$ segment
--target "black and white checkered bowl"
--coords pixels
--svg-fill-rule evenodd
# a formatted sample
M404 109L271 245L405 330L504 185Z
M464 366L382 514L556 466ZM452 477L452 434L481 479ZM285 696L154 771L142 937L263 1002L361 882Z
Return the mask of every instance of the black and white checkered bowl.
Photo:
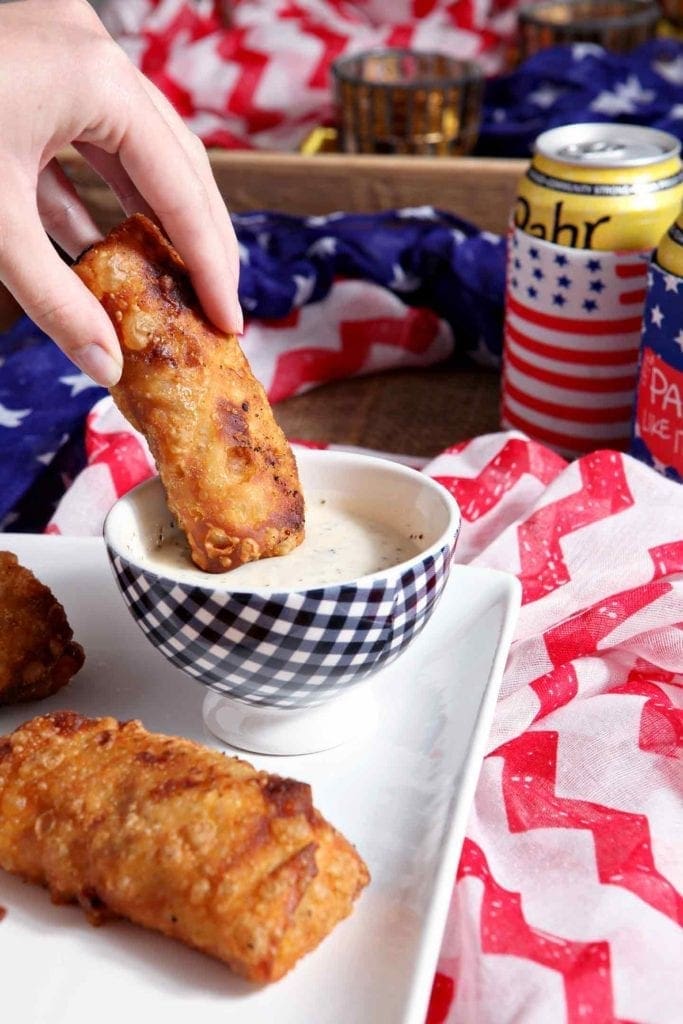
M159 536L172 525L159 478L145 482L114 504L104 528L106 546L121 593L133 617L150 641L174 664L212 690L251 705L285 709L309 708L334 698L397 658L426 624L447 581L460 525L459 507L446 489L421 473L397 463L367 455L302 449L296 453L304 496L319 495L420 541L418 553L406 561L359 578L292 588L239 589L239 570L223 574L207 574L191 565L173 570L154 558Z

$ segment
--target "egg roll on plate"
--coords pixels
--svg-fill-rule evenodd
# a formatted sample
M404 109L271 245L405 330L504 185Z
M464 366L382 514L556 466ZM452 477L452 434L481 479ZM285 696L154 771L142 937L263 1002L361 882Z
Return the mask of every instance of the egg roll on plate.
M119 722L113 718L89 719L64 710L34 718L0 740L0 867L27 880L47 886L55 902L79 902L93 924L116 915L180 940L227 963L233 970L257 983L278 980L352 911L353 902L369 880L368 870L351 844L324 820L313 806L308 785L259 771L246 762L181 738L148 733L138 721Z
M0 705L32 701L49 697L68 683L84 664L85 656L82 646L73 640L73 633L64 609L51 590L27 568L20 564L15 553L0 550Z

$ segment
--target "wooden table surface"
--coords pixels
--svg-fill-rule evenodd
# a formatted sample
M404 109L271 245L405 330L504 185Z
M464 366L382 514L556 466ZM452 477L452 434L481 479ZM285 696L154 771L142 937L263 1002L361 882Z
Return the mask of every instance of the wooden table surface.
M464 439L499 429L499 374L479 368L449 363L428 369L387 371L375 375L330 383L305 394L279 403L274 407L275 415L288 437L325 442L354 445L390 452L429 457Z

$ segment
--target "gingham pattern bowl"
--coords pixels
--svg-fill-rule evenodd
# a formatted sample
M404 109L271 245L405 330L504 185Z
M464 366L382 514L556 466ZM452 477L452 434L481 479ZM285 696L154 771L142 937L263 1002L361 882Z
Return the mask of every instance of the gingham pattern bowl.
M447 581L460 523L458 505L441 485L404 466L370 456L302 449L297 455L303 491L350 494L369 516L424 538L424 549L406 562L354 580L288 591L264 589L243 592L231 585L231 573L213 575L191 569L172 576L163 574L147 557L153 539L170 521L159 479L144 483L115 504L105 523L105 541L115 576L126 604L148 639L175 665L213 690L251 704L279 708L309 708L333 698L397 658L426 624Z

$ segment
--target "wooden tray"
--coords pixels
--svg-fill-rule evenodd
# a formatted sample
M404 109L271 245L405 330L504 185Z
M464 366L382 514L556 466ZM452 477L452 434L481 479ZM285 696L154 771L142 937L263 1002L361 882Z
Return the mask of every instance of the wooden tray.
M266 209L301 215L319 215L339 210L350 212L372 212L400 207L431 205L463 216L484 230L504 233L515 194L517 181L526 165L525 160L507 159L394 157L323 154L312 156L289 153L212 151L210 156L216 180L229 208L236 212ZM107 231L123 217L116 199L75 150L68 149L59 158L100 227Z

